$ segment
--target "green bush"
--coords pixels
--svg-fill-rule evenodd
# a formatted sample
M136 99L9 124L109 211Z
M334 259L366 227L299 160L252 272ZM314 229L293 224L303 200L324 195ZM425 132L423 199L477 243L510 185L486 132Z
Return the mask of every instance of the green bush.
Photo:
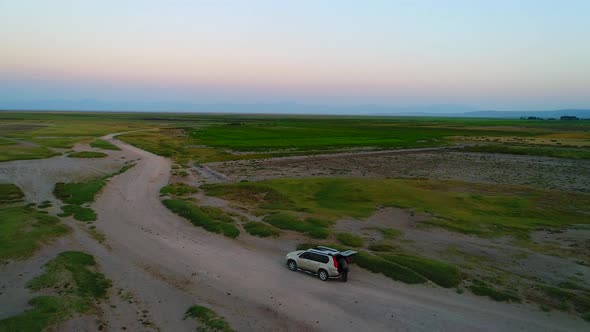
M173 212L187 219L196 226L202 227L208 231L224 235L231 238L236 238L240 234L239 230L224 217L222 218L218 215L211 215L206 212L200 207L189 201L173 199L162 200L164 205ZM213 210L209 209L207 210L211 212Z
M244 225L244 229L250 234L255 236L264 237L276 237L280 236L280 231L273 227L261 222L250 222Z
M364 241L361 237L354 235L350 233L338 233L336 236L337 240L343 244L344 245L354 247L359 247L363 246L364 242Z

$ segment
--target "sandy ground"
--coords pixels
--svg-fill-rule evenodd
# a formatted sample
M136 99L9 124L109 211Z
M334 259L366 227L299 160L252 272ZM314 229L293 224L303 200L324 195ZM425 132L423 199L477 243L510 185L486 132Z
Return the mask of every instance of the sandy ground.
M585 192L590 192L590 160L577 160L519 155L470 153L453 151L446 149L416 149L412 151L401 150L386 152L370 152L359 154L346 153L342 154L277 158L258 160L250 160L210 163L204 165L227 176L232 180L260 180L274 178L322 176L377 177L421 177L458 180L481 183L518 184L541 188ZM209 181L208 177L203 177L203 181Z
M366 330L371 331L570 331L587 329L587 322L562 313L545 313L530 305L498 303L484 298L430 286L413 286L395 282L381 275L373 274L354 266L347 283L337 281L323 282L307 274L290 272L285 266L284 256L290 248L291 241L262 240L243 235L236 241L197 228L168 211L160 202L158 190L168 182L171 165L169 160L114 140L121 149L125 160L138 159L137 166L111 179L93 205L98 214L97 229L106 235L106 245L100 244L87 235L80 224L70 219L65 220L75 231L35 254L32 260L1 266L0 319L22 309L30 294L17 289L40 271L38 266L55 252L68 248L83 250L95 256L103 271L114 283L110 299L101 304L97 314L74 319L59 326L58 330L94 330L101 326L105 330L120 331L123 327L130 330L193 331L197 324L191 320L183 320L183 314L191 304L207 305L226 318L234 328L240 331L303 331L307 330L338 331ZM37 161L40 167L46 161Z

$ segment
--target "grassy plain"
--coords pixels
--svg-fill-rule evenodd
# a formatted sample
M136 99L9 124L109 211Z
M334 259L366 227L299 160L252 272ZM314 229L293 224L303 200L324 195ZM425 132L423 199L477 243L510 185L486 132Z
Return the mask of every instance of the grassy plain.
M77 142L89 143L99 148L113 148L95 139L109 133L136 131L118 136L122 140L157 154L183 162L191 161L198 162L219 161L320 153L350 149L385 149L444 146L472 140L498 145L497 138L502 145L532 146L544 142L582 147L588 139L587 132L590 127L590 121L536 121L504 119L386 117L262 115L162 114L131 113L17 112L0 112L0 137L36 144L38 146L22 146L10 152L0 141L0 161L28 158L44 158L55 153L52 148L70 149ZM519 152L543 155L567 154L571 156L572 151L558 152L551 150L526 149Z

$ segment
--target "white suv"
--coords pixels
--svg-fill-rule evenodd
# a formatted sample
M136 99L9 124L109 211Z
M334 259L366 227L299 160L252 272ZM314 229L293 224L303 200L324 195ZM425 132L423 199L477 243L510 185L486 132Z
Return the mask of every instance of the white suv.
M349 250L342 252L332 248L319 246L314 248L306 250L300 250L292 252L286 255L287 266L292 271L300 270L317 275L323 282L331 278L338 278L342 277L343 282L347 280L349 257L353 256L357 252Z

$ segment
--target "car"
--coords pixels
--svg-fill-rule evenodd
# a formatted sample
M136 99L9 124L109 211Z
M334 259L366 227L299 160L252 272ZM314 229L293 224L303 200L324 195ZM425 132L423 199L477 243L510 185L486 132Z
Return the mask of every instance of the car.
M348 265L351 257L357 253L351 250L341 251L331 248L322 246L318 246L307 250L298 250L287 254L286 259L287 267L292 271L302 271L317 275L322 282L331 279L342 278L343 281L346 281L348 272ZM345 259L345 263L341 261L342 265L346 265L344 270L338 265L341 259Z

